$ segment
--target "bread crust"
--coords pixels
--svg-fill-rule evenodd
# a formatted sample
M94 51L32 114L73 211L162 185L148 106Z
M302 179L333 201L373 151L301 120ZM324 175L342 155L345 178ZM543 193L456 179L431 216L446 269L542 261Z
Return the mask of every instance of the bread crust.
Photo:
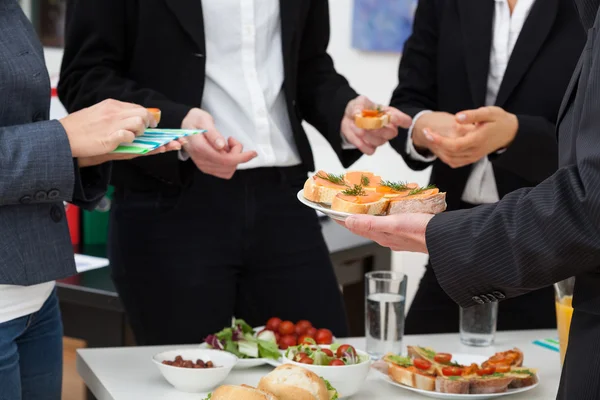
M331 210L355 214L384 215L387 211L389 201L384 197L375 202L367 203L356 203L347 201L343 199L336 195L333 200L331 206Z
M438 214L446 210L446 193L438 193L434 195L426 197L410 196L391 198L388 210L388 215L407 213L417 213Z
M273 394L279 400L329 400L329 394L325 384L321 378L311 371L291 364L283 364L261 379L258 385L259 389ZM315 396L306 388L300 387L300 385L295 385L300 382L311 384L316 388Z
M389 123L390 119L389 114L384 113L383 115L375 117L365 117L360 114L355 114L355 125L361 129L370 130L379 129L385 126Z
M211 400L278 400L273 394L254 388L246 386L222 385L212 392L211 396Z
M329 187L316 184L315 180L311 177L305 182L303 194L306 199L313 202L323 204L329 206L332 204L333 200L338 193L345 189L340 186L339 188L333 187Z

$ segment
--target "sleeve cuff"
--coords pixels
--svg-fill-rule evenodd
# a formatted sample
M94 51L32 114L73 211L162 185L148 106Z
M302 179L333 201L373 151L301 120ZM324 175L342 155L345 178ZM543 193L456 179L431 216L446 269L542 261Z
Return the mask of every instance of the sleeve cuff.
M357 147L348 141L344 134L342 133L341 132L342 145L342 149L345 150L352 150L357 149Z
M178 151L178 159L181 161L185 161L189 160L190 157L188 153L183 149Z
M412 139L413 130L416 123L419 118L423 115L432 112L431 110L424 110L415 115L412 121L412 123L408 131L407 139L406 144L406 152L410 158L416 161L427 162L434 162L437 158L435 155L425 156L419 153L414 146Z

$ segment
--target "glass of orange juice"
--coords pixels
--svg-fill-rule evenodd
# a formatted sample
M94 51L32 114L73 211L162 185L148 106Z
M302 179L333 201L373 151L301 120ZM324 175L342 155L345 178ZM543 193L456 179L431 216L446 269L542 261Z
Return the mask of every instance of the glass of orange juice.
M575 277L570 278L554 284L555 294L555 300L559 341L561 364L565 361L564 360L568 344L569 332L573 311L572 302Z

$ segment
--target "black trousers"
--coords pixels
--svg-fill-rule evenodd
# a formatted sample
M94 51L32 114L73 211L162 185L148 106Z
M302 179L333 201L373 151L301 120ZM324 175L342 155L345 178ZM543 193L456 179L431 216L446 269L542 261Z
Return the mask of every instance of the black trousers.
M443 290L437 281L432 266L428 264L424 275L420 282L417 292L407 315L405 323L405 334L455 333L459 331L459 307ZM499 303L497 330L552 329L556 328L556 318L553 287L550 286L512 299L504 300ZM475 206L463 203L462 208L471 208ZM485 266L473 266L473 268L485 268Z
M299 167L284 168L268 168L238 171L231 180L223 180L197 172L192 187L184 189L163 190L144 193L125 190L116 190L109 232L109 254L113 279L127 312L138 345L188 344L201 342L207 335L230 325L232 316L244 319L253 326L264 325L268 318L276 316L286 320L309 319L317 328L330 328L337 337L348 336L347 321L342 298L316 214L297 200L296 196L308 175Z

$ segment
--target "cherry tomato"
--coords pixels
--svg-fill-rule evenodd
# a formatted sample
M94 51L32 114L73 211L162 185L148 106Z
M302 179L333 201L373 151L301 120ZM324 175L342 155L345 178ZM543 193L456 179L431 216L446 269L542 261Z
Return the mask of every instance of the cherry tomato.
M268 320L266 326L264 327L268 330L271 330L275 332L277 332L282 321L280 318L273 317Z
M304 344L308 345L312 345L316 343L315 342L313 338L309 336L305 335L301 335L298 339L297 344L300 345Z
M282 335L290 335L295 333L295 325L290 321L283 321L279 326L279 333Z
M303 358L308 356L307 355L307 354L303 352L301 352L297 354L296 355L294 358L295 361L298 362Z
M495 371L496 370L494 366L490 366L485 368L480 369L477 371L477 375L481 376L488 375L492 375Z
M446 364L450 363L452 359L452 355L447 353L437 353L434 357L434 361L439 363Z
M296 323L296 332L299 336L304 334L306 333L308 329L312 327L312 325L309 321L305 320L301 320Z
M462 374L462 368L456 367L446 367L442 368L442 374L445 376L461 376Z
M428 370L430 367L431 369L432 364L431 362L425 359L414 359L413 362L414 366L422 370Z
M313 327L310 327L306 332L305 334L308 336L313 337L311 338L315 339L317 331L317 329Z
M325 348L322 348L321 351L325 353L327 356L332 357L334 356L333 352L329 349Z
M310 357L306 356L302 358L299 362L305 364L313 364L314 362Z
M333 336L331 331L327 329L319 329L316 334L315 339L318 344L331 344L333 340Z
M286 335L281 337L281 339L279 343L279 348L283 350L284 350L291 346L295 346L296 344L296 339L294 336L290 335Z
M278 344L281 338L281 336L279 332L275 331L274 333L275 335L276 341Z
M329 364L331 366L343 366L346 364L341 360L337 359L333 359Z
M343 345L342 345L337 349L336 356L339 358L341 358L345 356L345 353L349 353L353 355L354 356L356 356L356 350L352 346L345 344Z
M505 373L510 372L511 368L509 365L505 365L501 364L495 366L495 372L501 373Z

